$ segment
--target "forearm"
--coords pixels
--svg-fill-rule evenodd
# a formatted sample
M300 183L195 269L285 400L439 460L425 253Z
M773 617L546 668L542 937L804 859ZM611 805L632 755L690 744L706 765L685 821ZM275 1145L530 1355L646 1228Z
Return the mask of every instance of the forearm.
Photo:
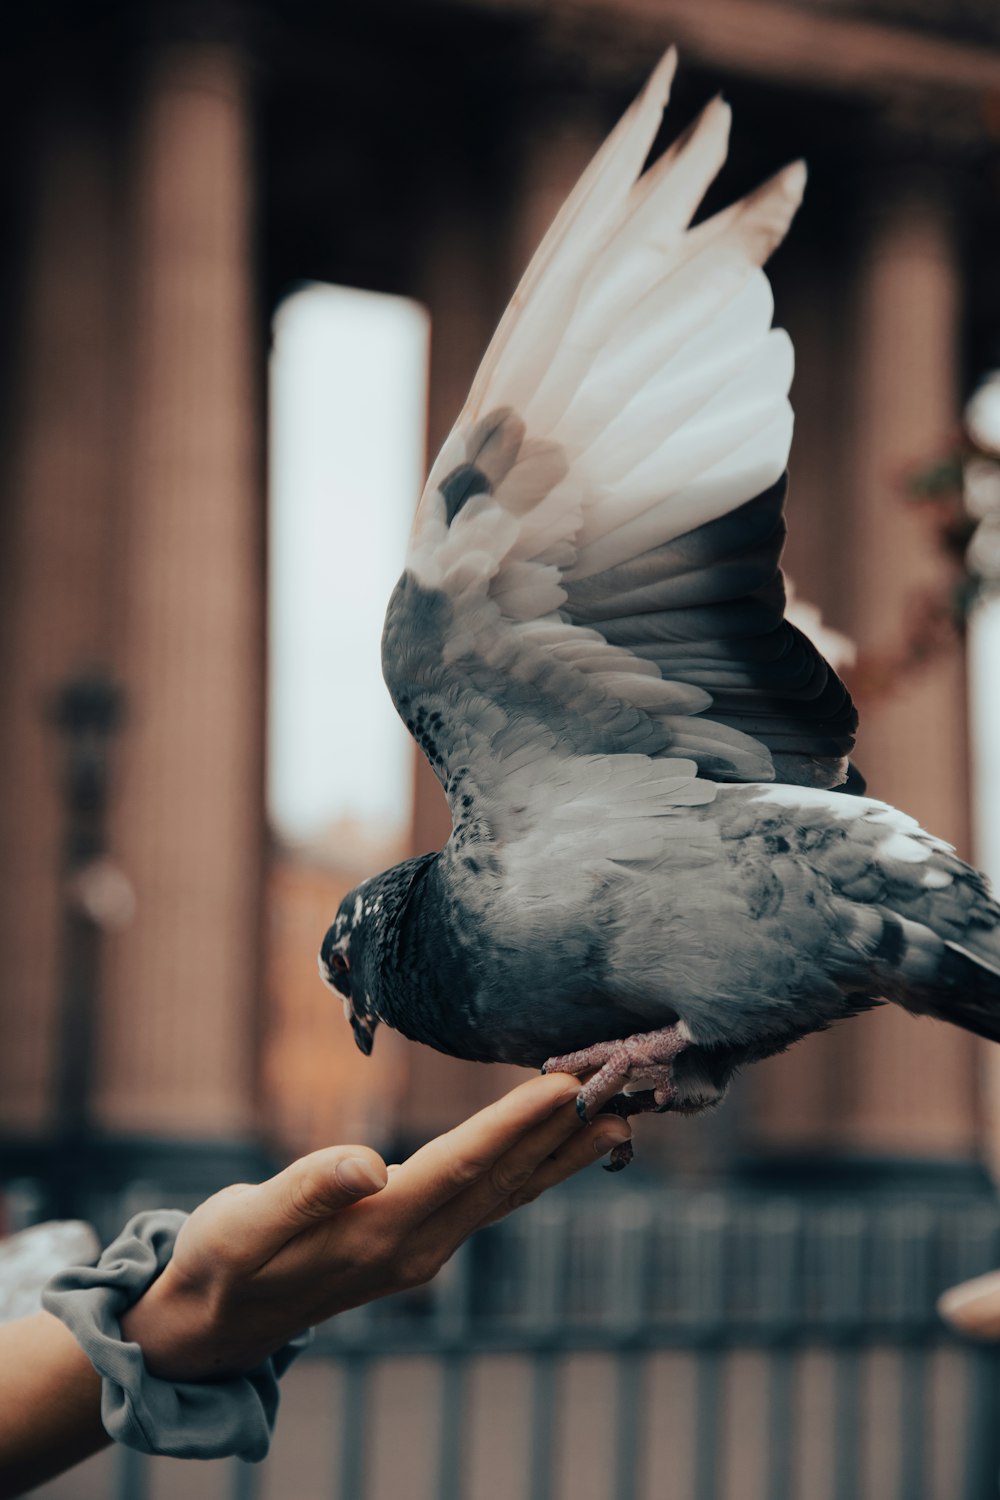
M8 1500L79 1462L109 1444L100 1417L101 1381L69 1330L49 1313L43 1312L0 1327L0 1500Z

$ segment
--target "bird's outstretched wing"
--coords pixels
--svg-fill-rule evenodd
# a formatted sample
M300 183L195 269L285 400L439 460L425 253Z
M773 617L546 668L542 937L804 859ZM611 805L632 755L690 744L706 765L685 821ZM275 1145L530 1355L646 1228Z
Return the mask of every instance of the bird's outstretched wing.
M780 566L793 356L787 334L771 328L772 298L762 265L784 234L804 191L805 167L793 164L744 200L692 228L691 219L726 155L730 110L717 99L649 171L641 172L665 105L676 62L671 51L587 169L530 264L482 362L466 405L433 468L417 513L405 571L388 605L382 664L393 699L458 809L473 784L496 808L557 758L638 755L679 760L681 780L786 781L832 787L844 781L856 718L847 690L808 640L785 620Z

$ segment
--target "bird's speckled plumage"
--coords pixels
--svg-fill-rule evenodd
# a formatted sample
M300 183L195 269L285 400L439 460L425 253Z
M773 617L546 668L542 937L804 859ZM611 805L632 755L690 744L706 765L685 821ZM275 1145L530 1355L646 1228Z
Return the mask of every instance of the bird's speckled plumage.
M675 59L669 53L577 186L533 260L485 357L465 408L432 470L416 516L406 567L388 607L383 642L384 675L399 711L446 789L455 825L445 850L374 877L346 898L322 946L321 972L342 995L364 1051L379 1021L457 1056L530 1064L620 1038L670 1030L673 1107L695 1110L719 1098L733 1069L885 998L1000 1039L1000 913L982 878L900 812L860 795L848 761L857 721L847 690L813 645L785 619L781 570L792 354L787 335L771 328L771 295L761 265L786 232L805 185L798 163L734 206L691 229L692 214L724 158L730 113L718 100L655 165L640 175L669 90Z

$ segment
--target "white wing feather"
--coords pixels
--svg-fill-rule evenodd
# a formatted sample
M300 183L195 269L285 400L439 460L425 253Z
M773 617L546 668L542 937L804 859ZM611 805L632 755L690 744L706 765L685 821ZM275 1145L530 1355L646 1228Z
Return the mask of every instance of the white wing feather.
M438 772L447 787L460 745L465 765L476 758L475 708L488 700L479 737L496 763L505 720L537 716L538 753L687 755L720 753L728 774L744 779L771 779L775 773L766 744L706 714L712 699L696 682L668 680L654 660L566 616L567 591L601 573L632 564L774 487L785 469L793 427L787 395L794 366L788 336L771 328L772 298L761 265L783 236L802 197L806 170L797 162L743 200L692 229L691 218L725 158L731 112L717 99L645 175L639 176L660 121L677 61L672 49L581 178L537 251L485 355L464 409L431 472L415 521L406 568L425 598L439 591L449 602L449 624L441 648L413 646L420 624L396 599L387 618L386 679L407 722L417 699L435 703L444 725ZM495 685L477 687L463 708L463 674L476 676ZM506 703L492 673L526 689ZM531 765L522 733L517 738L518 765ZM409 630L406 667L398 648ZM678 759L689 779L698 766Z

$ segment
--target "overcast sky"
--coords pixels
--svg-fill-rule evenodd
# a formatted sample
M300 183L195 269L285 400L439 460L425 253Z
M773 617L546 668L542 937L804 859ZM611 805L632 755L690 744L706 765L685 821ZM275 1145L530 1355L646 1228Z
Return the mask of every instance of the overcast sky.
M378 646L386 603L403 563L409 527L423 478L429 323L424 309L406 299L313 284L285 299L275 315L271 378L269 589L269 814L275 830L284 840L311 841L345 816L361 819L379 836L392 836L409 817L410 745L382 682Z

